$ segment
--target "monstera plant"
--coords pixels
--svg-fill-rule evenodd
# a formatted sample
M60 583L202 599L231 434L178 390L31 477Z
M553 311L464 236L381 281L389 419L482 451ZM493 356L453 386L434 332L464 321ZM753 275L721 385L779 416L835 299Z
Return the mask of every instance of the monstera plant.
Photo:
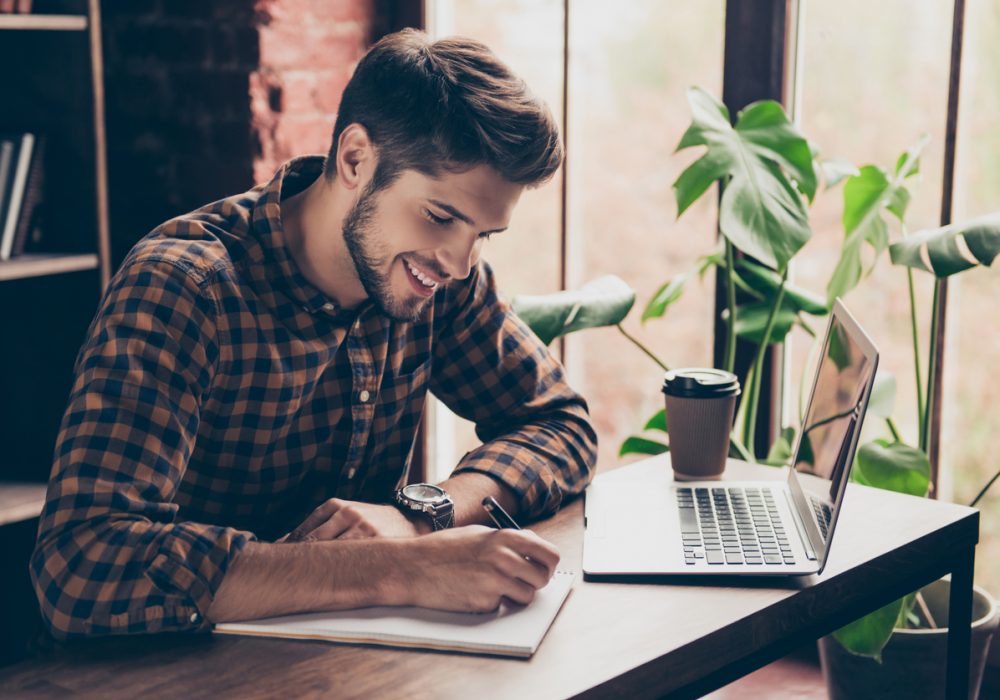
M868 417L883 420L887 434L859 447L853 475L862 484L923 496L931 484L927 455L929 393L938 369L928 362L926 376L923 370L913 272L929 272L941 279L978 265L989 266L1000 250L1000 213L977 221L906 235L905 216L912 197L908 184L918 172L926 137L902 154L891 169L869 164L858 169L843 161L818 159L818 150L795 129L778 102L757 101L740 112L732 125L727 107L705 91L694 87L687 92L693 120L676 148L704 147L703 153L678 177L673 186L679 217L717 182L722 188L719 209L720 246L699 258L695 268L665 280L642 309L641 323L664 317L692 280L713 269L726 280L724 368L733 372L737 337L752 341L758 347L751 368L741 380L744 390L731 438L731 454L752 461L758 452L754 443L760 397L760 378L766 348L798 330L819 341L812 326L829 314L834 300L851 292L874 270L876 261L888 251L893 263L904 267L909 292L919 433L915 446L907 443L893 419L897 379L881 372L870 402ZM573 331L602 326L616 326L623 336L665 371L669 365L621 325L635 304L636 293L619 277L605 276L577 290L513 299L514 308L546 343ZM822 181L827 190L843 181L843 241L838 262L821 295L788 281L788 266L812 235L807 211ZM877 657L897 624L914 619L912 608L920 599L912 594L838 631L836 638L852 653ZM661 409L644 423L643 434L628 437L619 453L658 454L670 449L664 440L669 417ZM761 462L782 466L791 458L795 427L784 427ZM931 318L935 318L939 295L935 292ZM999 473L987 483L977 500L996 480Z

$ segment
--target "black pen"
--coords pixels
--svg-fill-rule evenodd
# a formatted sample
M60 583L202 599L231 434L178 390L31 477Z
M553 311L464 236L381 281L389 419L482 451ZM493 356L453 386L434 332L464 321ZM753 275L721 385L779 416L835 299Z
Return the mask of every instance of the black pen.
M512 529L521 530L519 526L513 519L500 505L493 497L487 496L482 501L482 505L497 527L501 529Z

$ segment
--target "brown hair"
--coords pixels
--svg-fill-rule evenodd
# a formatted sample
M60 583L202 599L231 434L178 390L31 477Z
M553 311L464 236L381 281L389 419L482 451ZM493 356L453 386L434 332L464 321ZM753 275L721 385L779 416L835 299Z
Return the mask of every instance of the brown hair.
M365 127L380 159L371 184L373 191L390 185L403 170L412 169L435 177L443 169L457 173L480 164L489 165L508 181L531 187L550 179L564 158L558 130L548 107L483 44L472 39L455 37L432 42L425 33L409 29L385 36L361 60L343 93L325 169L328 179L334 177L339 136L349 124L358 123Z

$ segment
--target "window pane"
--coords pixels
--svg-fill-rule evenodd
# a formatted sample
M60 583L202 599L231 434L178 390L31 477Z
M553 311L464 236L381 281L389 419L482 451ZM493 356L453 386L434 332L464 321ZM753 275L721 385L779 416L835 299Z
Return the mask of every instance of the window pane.
M953 482L954 501L968 504L1000 466L997 436L1000 432L1000 366L997 362L997 350L1000 346L1000 319L995 310L1000 294L1000 278L996 262L992 268L976 268L949 279L948 335L951 342L946 348L946 362L951 372L945 376L944 432L942 442L942 461ZM966 220L1000 210L1000 132L996 127L996 116L1000 111L1000 86L995 71L1000 62L1000 8L994 0L968 0L966 10L954 204L954 221ZM1000 483L977 504L982 509L976 572L977 582L995 594L1000 588Z
M548 104L558 122L562 121L563 0L429 0L429 32L436 37L455 35L467 36L484 42ZM501 290L507 295L548 293L559 289L561 172L539 189L525 191L511 219L509 230L492 238L484 247L484 256L494 268ZM429 471L432 478L444 478L462 455L479 444L472 424L456 417L441 404L433 401L430 432L431 454Z
M684 296L659 319L638 323L646 304L664 282L694 269L696 258L709 253L715 245L716 211L714 189L678 220L671 183L704 149L672 154L691 119L685 89L694 84L721 95L725 3L639 0L622 4L576 2L571 5L571 49L569 147L571 287L609 273L620 276L637 291L636 305L623 326L671 367L712 365L713 274L690 280ZM640 432L647 419L662 408L662 370L614 328L579 332L568 337L567 361L572 379L588 399L600 440L600 465L603 470L628 461L617 456L624 437Z

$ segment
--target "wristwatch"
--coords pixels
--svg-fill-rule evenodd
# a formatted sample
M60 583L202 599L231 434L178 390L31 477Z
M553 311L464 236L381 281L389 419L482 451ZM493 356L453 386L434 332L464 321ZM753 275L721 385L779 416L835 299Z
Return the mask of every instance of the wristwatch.
M418 483L408 485L397 491L395 499L398 507L424 513L430 517L434 532L452 527L454 523L454 502L448 493L436 485L425 483Z

